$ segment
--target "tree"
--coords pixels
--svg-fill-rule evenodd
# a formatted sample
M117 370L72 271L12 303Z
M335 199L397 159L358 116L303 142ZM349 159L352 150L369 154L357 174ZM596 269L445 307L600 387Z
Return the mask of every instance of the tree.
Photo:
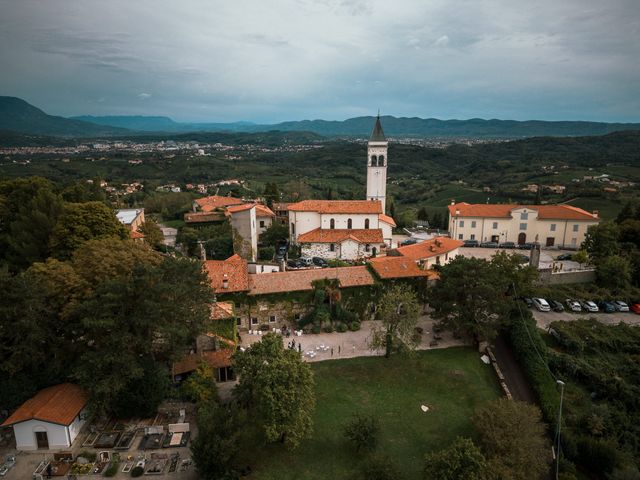
M183 382L181 386L183 394L188 400L199 405L206 405L217 402L219 400L216 382L216 375L214 369L205 363L202 363L195 372L190 375L187 380Z
M487 462L481 451L474 443L471 439L458 437L452 444L443 450L432 452L426 455L423 479L427 480L483 480L488 479Z
M586 265L589 261L589 256L586 250L579 250L579 251L572 255L572 260L578 262L580 265L580 269L585 263Z
M158 224L154 221L150 219L146 219L145 223L141 226L140 230L145 236L145 240L148 245L155 249L161 248L164 242L164 237L163 233Z
M276 219L270 225L262 234L261 232L259 239L261 244L267 246L274 246L277 242L289 239L289 230L287 225L282 223Z
M73 252L86 241L97 238L115 237L123 239L128 238L129 232L117 218L112 210L101 202L88 202L86 203L69 203L65 204L51 235L50 242L51 251L54 256L61 259L70 258Z
M401 478L401 476L396 465L388 456L381 454L371 455L363 464L361 470L362 480L397 480Z
M591 226L588 228L582 248L586 250L590 257L597 263L599 259L612 255L617 254L619 250L618 239L618 226L612 222L603 222L599 224Z
M629 261L624 257L617 255L613 255L600 259L597 264L596 271L597 281L599 285L618 291L622 290L629 286L632 276L631 267Z
M490 470L499 478L513 480L527 480L540 478L548 472L548 466L551 460L550 455L550 446L545 435L545 425L542 420L542 416L538 407L523 402L510 400L505 398L498 398L477 409L472 420L487 456Z
M381 296L377 309L381 322L373 328L370 343L371 348L376 349L385 348L385 357L389 358L393 349L404 347L413 348L417 345L413 337L414 331L420 312L420 307L416 294L411 287L403 284L395 284Z
M347 439L352 445L357 452L371 452L375 450L377 446L380 427L379 423L376 418L371 415L356 414L344 427L344 434Z
M618 214L615 221L618 225L629 219L633 219L634 215L634 209L632 203L629 201L625 203L622 209Z
M276 183L266 183L264 191L264 196L266 203L269 208L273 208L273 203L280 201L280 192Z
M506 275L501 261L496 266L485 259L458 257L441 267L439 280L429 293L431 307L434 308L433 315L447 329L467 334L481 340L489 340L495 337L501 324L506 321L511 305L511 301L507 294L511 281L515 274Z
M429 215L425 207L423 206L422 208L421 206L417 213L417 218L420 220L429 222Z
M240 351L233 356L234 368L240 380L234 391L235 398L248 409L253 421L258 424L268 442L280 441L293 448L299 445L301 440L310 436L312 429L312 414L315 407L315 396L313 374L309 365L303 361L296 351L283 348L282 339L279 335L267 334L261 341L250 346L244 352Z

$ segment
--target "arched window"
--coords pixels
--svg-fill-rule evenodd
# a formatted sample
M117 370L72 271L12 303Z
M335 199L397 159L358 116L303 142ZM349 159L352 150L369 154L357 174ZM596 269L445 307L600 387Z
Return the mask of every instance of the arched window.
M295 224L293 221L291 224L291 232L292 236L296 237L295 236Z
M365 221L364 225L365 229L369 229L369 219L367 219L369 218L365 219Z
M378 166L384 166L384 160L385 162L384 155L380 155L378 158Z
M330 229L335 229L335 221L332 217L332 219L330 219Z
M348 229L352 229L352 219L349 218L347 221L347 227Z
M377 157L374 155L372 155L371 158L371 166L377 166Z

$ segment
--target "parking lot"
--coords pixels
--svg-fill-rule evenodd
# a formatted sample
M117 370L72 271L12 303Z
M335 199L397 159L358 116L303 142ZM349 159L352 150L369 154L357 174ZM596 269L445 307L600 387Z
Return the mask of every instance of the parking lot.
M554 264L559 269L563 271L581 270L581 265L573 261L556 261L556 257L564 253L576 253L565 250L553 249L543 249L541 251L539 268L553 268ZM505 251L508 253L516 253L525 255L529 258L530 254L529 250L513 249L508 249L473 247L463 247L459 249L460 256L489 259L499 251Z
M572 321L585 318L593 318L604 324L614 325L621 323L626 323L630 325L640 325L640 315L630 312L601 313L575 312L541 312L532 307L533 316L539 328L547 330L550 323L557 321Z

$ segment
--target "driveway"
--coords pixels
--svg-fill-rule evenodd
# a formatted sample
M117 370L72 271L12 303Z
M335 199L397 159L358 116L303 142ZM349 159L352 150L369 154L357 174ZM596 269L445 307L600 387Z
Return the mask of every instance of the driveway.
M567 250L549 249L542 248L541 251L539 268L544 269L551 268L555 265L563 271L582 270L581 266L577 262L569 261L556 261L555 258L564 253L573 253ZM459 254L465 257L472 257L476 258L489 259L499 251L505 251L508 253L518 253L530 256L530 252L526 250L514 249L500 249L492 248L470 247L463 247L459 249Z
M541 312L532 308L533 317L535 318L538 327L542 329L547 330L550 323L556 321L572 321L585 318L593 318L604 324L614 325L621 323L626 323L630 325L640 325L640 315L631 312L599 313L590 313L584 312L580 313L562 312Z

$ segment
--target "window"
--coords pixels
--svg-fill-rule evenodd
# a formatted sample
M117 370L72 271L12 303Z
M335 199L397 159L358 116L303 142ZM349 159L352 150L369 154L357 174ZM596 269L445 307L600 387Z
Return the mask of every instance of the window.
M335 244L331 243L329 246L331 252L334 252L335 250Z
M242 324L242 319L239 317L237 317L236 320L236 324L237 326L241 326Z
M239 302L235 302L235 307L236 309L240 309L241 305Z
M520 223L520 230L526 230L527 228L527 223Z
M577 243L577 238L572 238L571 240L571 244L575 246Z
M352 219L349 218L347 221L347 227L348 229L352 229Z
M251 320L251 325L257 325L258 323L258 318L256 317L252 317Z
M445 253L445 261L449 260L448 259L448 253Z
M298 321L299 320L301 319L301 315L300 313L296 313L294 316L294 320Z
M260 228L264 228L265 227L265 223L262 219L259 223Z
M471 240L475 240L475 234L471 234L470 237Z
M498 228L498 222L493 222L492 227L495 230L499 229Z
M460 220L459 223L459 227L464 227L464 220Z
M378 158L378 166L384 166L384 155L380 155Z
M374 155L372 155L371 158L371 166L377 166L377 157Z
M459 234L458 237L459 240L463 240L463 235L461 234Z
M520 216L521 220L528 220L528 212L522 212Z
M476 221L472 221L471 224L471 228L476 228Z
M578 224L574 224L573 227L573 232L578 232L579 230L579 226Z
M271 315L269 318L269 323L275 323L276 321L276 317L275 315Z
M291 225L291 232L294 237L295 235L295 223L292 222Z
M556 224L551 224L550 227L550 231L554 232L555 230L556 232Z
M331 218L333 219L330 219L330 229L335 229L335 219Z
M367 219L369 218L365 219L364 227L365 229L369 229L369 219Z
M437 256L436 259L436 264L439 265L440 265L440 256Z
M365 251L368 252L370 251L370 244L366 244L365 247Z

